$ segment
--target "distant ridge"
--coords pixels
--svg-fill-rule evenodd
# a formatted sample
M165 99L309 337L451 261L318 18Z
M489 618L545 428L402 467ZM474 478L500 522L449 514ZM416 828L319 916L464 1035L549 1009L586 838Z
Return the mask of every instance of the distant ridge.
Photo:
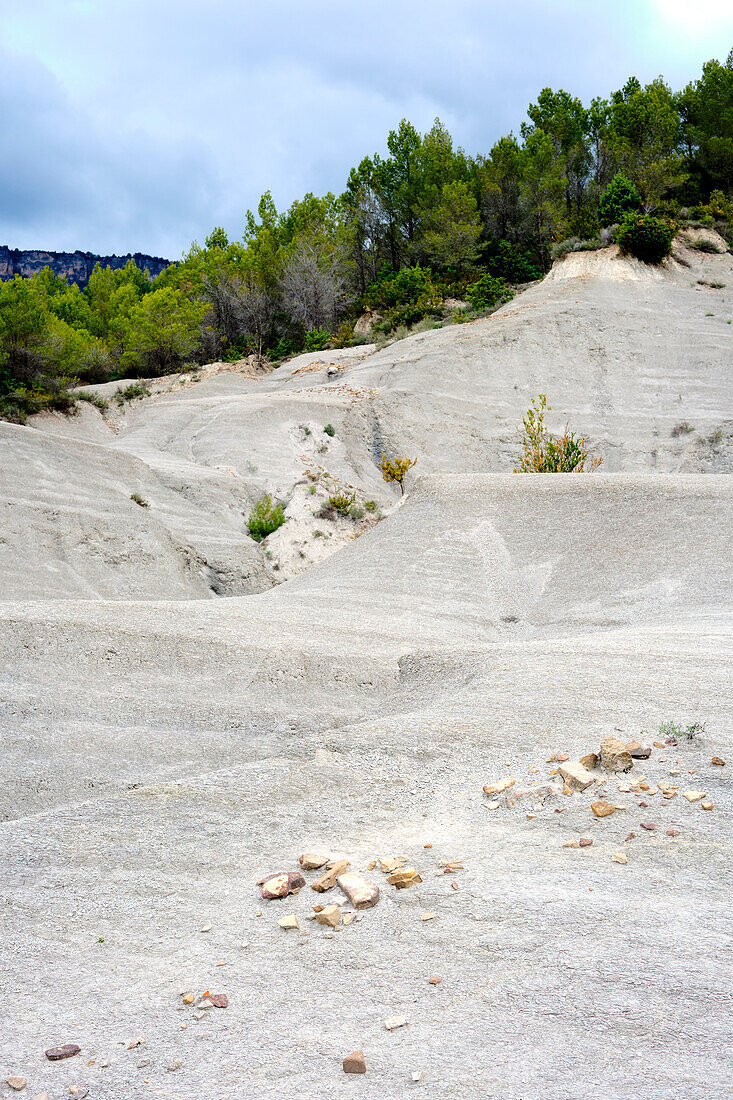
M69 283L75 283L81 287L86 286L96 264L114 269L122 269L131 258L140 269L147 269L152 279L169 266L171 261L160 257L154 257L137 252L133 254L101 256L88 252L57 252L38 250L24 250L12 249L7 246L0 246L0 280L5 281L17 275L29 277L49 266L57 275L65 276Z

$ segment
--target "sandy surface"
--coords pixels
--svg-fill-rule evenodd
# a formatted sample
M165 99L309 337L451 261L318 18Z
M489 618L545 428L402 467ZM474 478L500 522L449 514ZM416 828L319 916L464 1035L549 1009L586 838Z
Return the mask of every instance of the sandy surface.
M732 570L733 260L681 246L664 271L652 273L611 251L568 256L546 280L483 321L426 332L390 347L299 357L264 378L218 369L104 415L88 406L73 420L44 415L27 427L0 425L1 476L0 728L2 732L2 1075L25 1074L28 1095L68 1096L72 1084L103 1100L154 1097L441 1098L699 1100L730 1096L730 769L733 765ZM405 857L423 881L397 892L377 866L366 875L381 888L379 904L333 934L305 917L315 903L332 900L306 887L289 899L263 902L255 881L265 872L297 869L297 855L310 849L347 857L358 871L378 857ZM554 427L568 419L605 458L595 475L514 476L520 415L539 391L547 391ZM586 792L565 795L552 754L583 755L610 734L651 744L668 722L705 725L702 735L657 749L620 777L599 768ZM285 504L286 525L258 546L246 534L248 508L266 490ZM382 481L376 464L383 450L419 456L404 502ZM315 515L335 486L377 506L361 518L323 519ZM227 993L230 1006L198 1013L181 1002L185 991ZM355 1048L365 1051L366 1076L344 1075L340 1061ZM64 1041L81 1045L79 1056L52 1064L42 1052ZM589 808L602 795L620 808L601 820ZM489 799L481 787L510 777L515 785ZM301 928L285 932L276 922L293 912ZM408 1023L390 1032L383 1021L397 1014ZM562 847L591 836L591 848Z

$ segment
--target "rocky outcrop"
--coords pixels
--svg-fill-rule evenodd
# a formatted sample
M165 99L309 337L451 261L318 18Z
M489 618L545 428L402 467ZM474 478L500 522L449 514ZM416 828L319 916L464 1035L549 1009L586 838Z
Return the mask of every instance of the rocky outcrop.
M48 266L57 275L65 277L69 283L75 283L82 287L86 286L96 264L116 270L124 267L131 258L141 270L147 270L153 279L170 265L170 260L138 253L121 256L100 256L87 252L76 251L72 253L37 250L24 250L12 249L7 246L0 246L0 280L7 280L19 275L28 278Z

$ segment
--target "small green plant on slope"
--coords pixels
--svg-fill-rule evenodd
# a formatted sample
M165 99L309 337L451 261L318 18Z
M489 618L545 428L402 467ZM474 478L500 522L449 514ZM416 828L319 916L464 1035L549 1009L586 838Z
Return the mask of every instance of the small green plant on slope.
M135 492L130 495L130 499L141 507L148 508L150 503L142 497L139 493Z
M332 425L328 422L323 429L324 433L331 437L335 436L335 430Z
M510 300L514 296L514 292L506 283L504 279L495 277L489 274L485 274L475 282L468 286L466 293L467 298L475 310L481 310L491 308L499 304Z
M412 459L408 458L397 458L393 460L388 459L383 452L380 466L384 481L388 483L393 482L398 484L401 491L401 495L404 495L404 479L408 471L417 464L417 458Z
M150 395L150 391L146 385L141 381L135 381L115 394L115 399L120 408L125 402L140 398L145 397Z
M75 396L77 400L86 402L93 405L101 411L106 411L109 407L109 402L105 398L94 392L77 392Z
M523 439L523 451L519 466L514 468L514 472L531 473L566 472L587 472L595 469L602 463L602 458L592 457L587 449L584 437L577 437L565 427L562 437L554 437L546 427L544 421L545 413L551 410L545 394L539 394L537 399L532 399L530 408L523 419L524 432Z
M328 497L328 506L340 515L344 516L348 515L350 510L356 501L356 492L350 494L344 491L340 491Z
M250 535L258 543L285 523L284 509L281 503L274 504L269 494L265 494L262 498L255 503L249 516L247 523Z
M704 724L698 722L686 727L683 727L673 722L662 722L659 727L659 735L666 740L671 740L676 743L680 738L685 738L691 741L701 736L706 732Z

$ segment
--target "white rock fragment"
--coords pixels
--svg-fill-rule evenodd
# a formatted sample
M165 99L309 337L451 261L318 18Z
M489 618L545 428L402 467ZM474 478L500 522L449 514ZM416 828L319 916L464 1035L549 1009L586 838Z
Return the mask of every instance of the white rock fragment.
M384 1020L384 1025L387 1030L394 1030L405 1026L408 1022L406 1016L393 1016Z

